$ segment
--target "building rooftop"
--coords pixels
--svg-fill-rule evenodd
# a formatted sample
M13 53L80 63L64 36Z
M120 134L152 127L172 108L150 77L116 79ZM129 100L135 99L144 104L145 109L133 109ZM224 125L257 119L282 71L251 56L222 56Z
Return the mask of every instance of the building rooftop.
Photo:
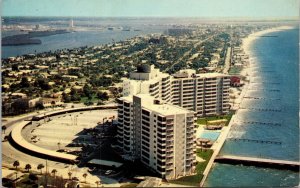
M154 111L164 116L172 115L176 114L193 113L195 112L191 111L190 111L178 106L173 105L165 103L163 103L158 99L156 99L148 94L138 94L133 96L131 95L124 97L120 98L128 102L133 102L133 97L136 97L141 98L143 108L147 109L151 111Z

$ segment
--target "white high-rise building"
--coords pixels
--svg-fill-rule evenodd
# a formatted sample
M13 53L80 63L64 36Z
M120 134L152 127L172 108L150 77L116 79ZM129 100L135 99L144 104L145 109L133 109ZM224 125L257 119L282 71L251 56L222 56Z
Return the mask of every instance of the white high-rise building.
M119 146L125 157L132 159L138 159L167 179L173 179L178 177L192 174L195 163L195 156L194 152L195 146L195 132L194 117L227 113L229 109L229 89L230 79L227 75L216 73L196 74L195 70L182 70L172 76L161 72L153 66L142 65L137 68L137 71L130 74L130 78L123 81L123 97L119 98L118 103L118 140Z
M171 179L181 176L191 175L194 171L194 164L196 163L194 151L195 145L195 137L194 112L174 105L164 103L148 94L138 94L133 96L131 95L120 98L118 102L118 141L120 147L125 154L133 159L140 159L142 163L150 167L164 178Z
M230 77L227 75L219 73L214 73L196 74L195 70L187 69L189 70L183 70L171 76L168 74L160 72L159 69L155 69L154 66L143 65L138 67L137 71L130 74L130 78L123 82L123 96L133 95L141 93L142 94L149 94L164 101L196 112L198 117L227 113L229 110L229 97Z

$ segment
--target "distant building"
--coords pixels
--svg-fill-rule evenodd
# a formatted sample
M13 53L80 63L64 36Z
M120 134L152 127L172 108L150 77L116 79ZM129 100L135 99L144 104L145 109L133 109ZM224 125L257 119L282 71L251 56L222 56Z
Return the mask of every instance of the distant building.
M234 76L233 75L230 79L230 85L235 87L239 87L241 85L240 81L240 77Z

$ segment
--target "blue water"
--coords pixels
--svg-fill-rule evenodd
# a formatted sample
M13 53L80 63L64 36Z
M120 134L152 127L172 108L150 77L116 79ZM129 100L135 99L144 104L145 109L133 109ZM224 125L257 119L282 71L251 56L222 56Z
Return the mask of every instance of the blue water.
M221 154L248 156L299 161L299 45L299 29L293 29L271 33L279 37L263 37L259 38L252 43L251 49L253 60L250 65L253 69L251 80L251 90L248 90L246 96L251 97L261 97L267 99L244 99L241 106L247 109L241 109L237 112L238 122L232 126L228 138L239 138L253 140L259 140L279 142L282 144L268 144L252 142L239 141L227 139L221 151ZM206 182L206 186L293 186L298 185L299 179L299 173L283 170L268 169L252 167L217 164L212 170ZM259 109L270 110L274 111L259 111ZM246 122L257 122L259 123L253 124Z
M37 45L31 45L9 46L2 46L2 52L1 57L4 58L32 53L46 52L50 51L54 52L55 50L67 48L69 49L74 48L85 46L93 46L115 42L121 41L138 36L144 35L152 33L163 33L167 28L162 26L158 27L145 27L138 31L130 31L114 30L92 31L77 31L77 32L61 34L44 37L39 37L43 44Z
M220 132L207 131L203 131L199 136L199 138L209 139L209 140L213 141L217 140L218 136L219 138Z

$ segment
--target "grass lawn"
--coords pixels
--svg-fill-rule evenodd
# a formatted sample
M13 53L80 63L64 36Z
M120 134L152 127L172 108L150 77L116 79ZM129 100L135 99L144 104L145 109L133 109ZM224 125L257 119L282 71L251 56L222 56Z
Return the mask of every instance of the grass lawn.
M196 175L188 176L183 177L176 180L171 180L170 183L180 184L185 185L195 186L199 186L199 184L201 180L203 177L203 173L213 153L213 150L209 149L204 150L202 151L199 149L197 149L197 153L196 151L197 156L202 158L206 161L202 162L198 162L197 166L196 167Z
M204 124L205 126L206 122L206 121L210 121L222 119L227 119L227 122L225 126L227 126L231 119L233 114L235 113L233 112L229 112L229 114L217 116L213 116L205 117L197 119L197 124Z

